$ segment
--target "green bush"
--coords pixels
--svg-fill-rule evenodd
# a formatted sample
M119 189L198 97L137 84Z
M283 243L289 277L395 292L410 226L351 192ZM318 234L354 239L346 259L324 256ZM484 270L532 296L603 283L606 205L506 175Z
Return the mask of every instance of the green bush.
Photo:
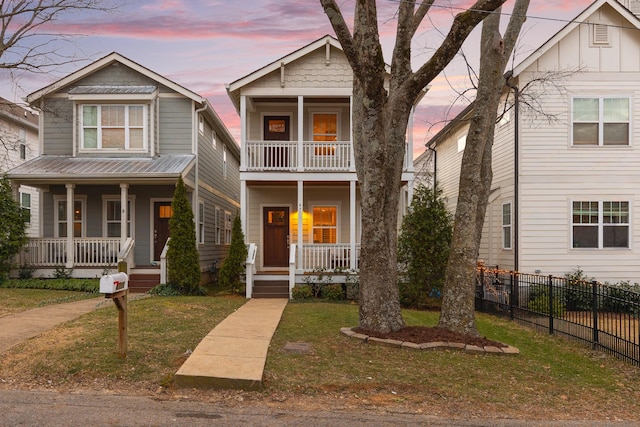
M453 230L453 220L446 207L442 192L437 186L433 189L422 186L416 188L408 214L404 217L398 243L398 261L401 267L403 277L399 284L400 303L405 307L418 308L425 305L434 293L439 294L444 283L445 274Z
M607 287L607 294L604 299L602 305L601 310L618 313L625 313L640 316L640 285L636 283L632 284L628 281L623 281Z
M228 255L219 273L219 280L221 288L230 290L234 293L240 294L244 292L246 285L245 281L241 277L245 271L245 267L248 251L244 239L244 235L242 231L242 225L239 215L236 215L233 222L232 231L232 237Z
M321 291L322 297L331 301L338 301L344 299L344 293L342 285L338 283L333 283L335 284L331 284L323 286Z
M7 280L0 285L0 287L5 288L30 289L39 289L62 290L96 293L99 293L99 279L43 279L33 278L31 279L13 279Z
M26 230L26 226L27 214L13 198L13 194L11 185L5 174L0 180L0 224L2 224L2 235L0 239L0 282L7 278L9 272L14 265L14 256L19 253L24 245L27 241Z
M549 288L545 285L532 285L529 290L529 294L528 309L539 314L550 315L549 298ZM559 317L563 316L566 308L564 300L562 296L554 295L553 305L551 313L554 317Z
M179 177L172 202L173 214L169 221L170 237L168 244L167 258L168 270L168 282L183 295L201 295L200 282L201 275L199 263L199 254L197 250L194 219L192 210L186 192L183 180Z
M566 309L570 311L588 311L593 310L592 283L594 279L586 276L583 270L579 266L571 273L565 274L566 281L566 285L564 289L564 298L566 305Z
M73 272L73 268L68 268L68 270L65 266L59 265L61 266L55 266L54 273L53 271L52 277L56 279L71 279L72 277Z
M297 284L292 290L292 298L295 300L306 300L314 298L314 294L312 289L310 285L306 284Z

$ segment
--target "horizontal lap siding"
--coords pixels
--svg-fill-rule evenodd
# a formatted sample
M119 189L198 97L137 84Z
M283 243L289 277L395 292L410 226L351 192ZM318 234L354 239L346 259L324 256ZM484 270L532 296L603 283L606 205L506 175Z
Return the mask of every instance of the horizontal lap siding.
M160 154L184 154L193 152L192 143L193 116L192 111L193 104L190 99L182 98L161 98L159 104L160 104L159 123L159 150Z

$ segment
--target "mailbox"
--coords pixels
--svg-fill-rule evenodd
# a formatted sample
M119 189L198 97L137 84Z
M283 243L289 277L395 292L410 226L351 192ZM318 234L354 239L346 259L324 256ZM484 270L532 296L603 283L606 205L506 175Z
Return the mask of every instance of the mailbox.
M100 293L111 294L128 288L128 278L127 274L123 272L120 272L115 274L109 275L104 275L100 280L100 288L99 286Z

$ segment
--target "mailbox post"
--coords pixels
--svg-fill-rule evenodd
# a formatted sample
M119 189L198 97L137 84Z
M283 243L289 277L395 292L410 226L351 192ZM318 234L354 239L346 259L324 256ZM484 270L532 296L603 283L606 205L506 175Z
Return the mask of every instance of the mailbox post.
M128 276L123 271L115 274L103 276L100 280L100 292L105 294L105 298L112 299L118 310L118 329L119 333L118 348L118 356L121 358L126 358L127 348L127 306L128 284Z

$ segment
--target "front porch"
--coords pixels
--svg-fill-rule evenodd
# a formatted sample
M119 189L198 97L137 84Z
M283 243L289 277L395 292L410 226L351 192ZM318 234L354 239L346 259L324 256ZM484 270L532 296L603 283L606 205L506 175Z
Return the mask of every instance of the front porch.
M358 275L359 268L360 244L356 243L346 244L292 244L290 248L288 267L277 271L258 271L256 265L256 257L259 249L256 244L248 244L248 255L246 265L246 298L263 297L269 297L270 292L281 297L284 291L291 298L293 288L298 284L306 283L317 280L318 276L331 276L334 283L345 283L348 276ZM270 288L265 292L259 289L254 296L254 288Z

